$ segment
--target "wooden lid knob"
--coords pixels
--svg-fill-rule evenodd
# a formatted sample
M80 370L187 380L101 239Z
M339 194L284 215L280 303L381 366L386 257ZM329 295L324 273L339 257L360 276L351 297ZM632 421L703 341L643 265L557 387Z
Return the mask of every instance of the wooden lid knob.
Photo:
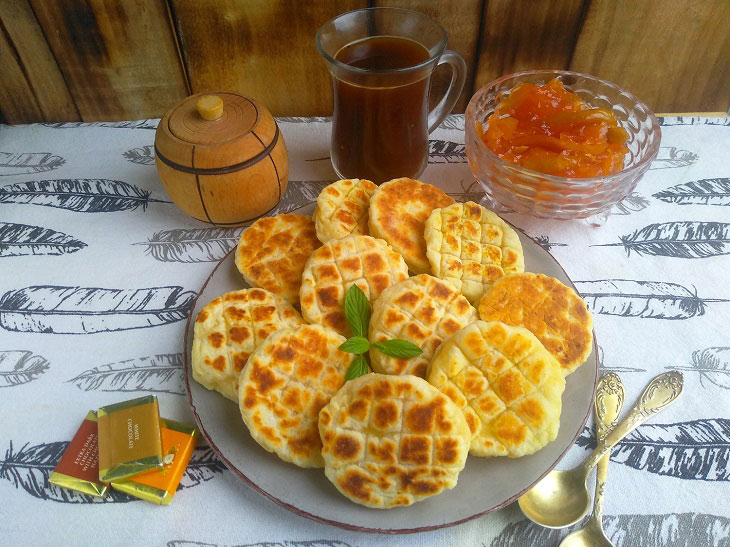
M219 119L223 112L223 101L218 95L205 95L196 101L196 108L199 114L204 120L211 121Z
M221 145L235 141L244 137L259 125L259 114L266 117L271 117L263 106L257 105L251 100L237 93L221 91L206 95L202 94L190 96L182 101L166 115L161 122L161 126L167 129L171 135L182 141L191 145ZM273 137L273 131L268 132L257 133L266 146ZM209 106L212 102L214 111L217 104L222 110L215 116L208 116Z

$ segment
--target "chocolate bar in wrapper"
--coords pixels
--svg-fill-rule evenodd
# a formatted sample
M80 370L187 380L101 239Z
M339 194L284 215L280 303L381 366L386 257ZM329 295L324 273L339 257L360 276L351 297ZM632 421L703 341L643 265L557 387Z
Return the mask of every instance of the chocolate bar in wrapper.
M112 481L112 487L133 496L163 505L168 505L172 500L184 472L192 456L198 436L197 427L164 418L160 420L161 428L162 446L164 457L164 467L150 471L125 479Z
M160 467L163 463L158 402L156 396L148 396L103 407L98 410L99 454L99 480L105 482L125 478Z
M77 432L63 454L51 475L49 481L55 485L71 489L94 496L101 497L107 496L108 485L99 481L98 435L97 412L89 411Z

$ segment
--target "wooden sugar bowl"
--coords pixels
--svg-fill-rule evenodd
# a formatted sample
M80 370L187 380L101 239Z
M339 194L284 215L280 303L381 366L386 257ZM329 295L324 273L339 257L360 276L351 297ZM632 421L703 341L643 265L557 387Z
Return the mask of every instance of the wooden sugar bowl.
M266 108L250 99L234 92L221 92L213 94L199 94L188 97L167 113L160 122L155 136L155 157L160 179L173 202L186 213L199 220L219 225L238 225L266 213L275 207L286 190L289 169L287 153L284 140L274 119Z

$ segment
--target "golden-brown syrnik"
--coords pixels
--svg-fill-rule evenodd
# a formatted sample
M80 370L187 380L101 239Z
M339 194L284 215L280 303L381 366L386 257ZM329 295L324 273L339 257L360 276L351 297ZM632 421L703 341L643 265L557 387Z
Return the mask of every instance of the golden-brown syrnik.
M238 269L248 283L253 286L263 288L280 296L295 306L299 306L299 292L304 265L313 251L322 244L317 238L313 219L308 216L292 214L281 214L276 216L261 218L242 232L235 254L235 262Z
M276 454L282 459L302 467L322 467L321 443L318 431L318 418L320 410L343 385L346 372L354 358L353 354L342 352L338 348L346 339L329 328L318 325L304 325L297 328L282 329L270 336L253 354L240 376L238 397L241 415L253 438L265 449Z
M192 366L193 378L208 389L217 391L229 399L237 402L239 376L250 356L270 334L284 327L295 327L305 323L300 315L288 302L264 289L255 288L228 292L213 300L201 309L196 318L194 326L194 337L192 349Z
M388 508L406 506L454 487L467 457L471 435L463 414L452 401L422 379L411 375L399 376L368 374L347 383L320 412L319 425L326 476L342 494L357 503L376 508Z
M389 374L411 374L425 378L427 366L442 340L477 319L476 311L454 286L447 282L426 274L422 274L410 278L386 289L374 303L369 332L369 339L371 343L397 338L409 341L422 349L422 355L412 358L398 358L386 355L374 348L370 349L371 362L374 371Z
M344 310L345 295L350 286L357 285L372 303L388 287L408 278L408 269L402 257L390 248L385 241L362 235L351 235L340 239L331 240L315 251L307 262L303 274L300 295L302 313L307 322L323 324L348 337L352 335Z
M557 437L561 411L561 398L565 385L559 363L527 329L496 322L476 321L444 341L429 367L428 381L444 393L462 409L473 436L470 453L479 456L500 456L519 457L535 453Z
M454 203L453 199L437 187L410 178L399 178L387 182L378 187L370 200L369 221L370 235L383 239L403 256L411 272L416 274L432 272L426 254L426 242L424 238L425 223L433 209L447 206Z
M313 216L317 236L322 243L341 238L351 234L358 235L368 235L368 225L370 198L377 186L369 180L361 179L343 179L330 184L321 191L317 199L317 203Z
M510 325L522 326L530 330L559 361L564 375L569 374L585 362L591 352L593 339L592 331L593 323L592 317L583 299L572 289L556 279L542 274L528 273L507 275L495 282L489 291L485 293L478 306L480 318L486 321L500 321Z
M493 212L473 202L453 204L443 208L434 209L425 224L425 238L427 245L427 256L435 276L447 280L456 286L468 298L471 303L476 305L483 294L495 281L506 274L524 271L524 257L519 237L513 228Z

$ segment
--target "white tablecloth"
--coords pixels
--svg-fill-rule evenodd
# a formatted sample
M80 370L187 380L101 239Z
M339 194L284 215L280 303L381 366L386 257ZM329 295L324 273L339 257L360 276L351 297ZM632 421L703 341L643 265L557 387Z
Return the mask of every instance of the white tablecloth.
M197 292L216 261L235 245L238 229L216 229L188 217L171 204L157 177L151 150L157 119L137 122L44 124L0 128L0 534L4 545L102 545L321 547L456 545L484 547L557 544L566 531L552 531L527 523L516 505L452 528L426 533L393 537L350 532L309 521L278 506L238 481L205 446L199 447L171 506L160 507L141 501L101 503L48 485L48 476L88 409L150 393L158 395L163 416L192 422L182 381L182 340L187 312L185 291ZM627 387L626 408L654 375L671 368L685 371L685 391L676 404L632 434L613 454L605 505L607 534L618 545L730 545L730 274L730 120L686 117L662 119L663 142L658 159L630 197L613 208L605 225L593 228L583 221L547 222L509 213L504 216L551 251L585 295L594 316L603 369L617 371ZM328 158L330 124L324 119L279 119L291 163L289 187L277 211L289 211L313 200L322 187L336 178ZM464 200L482 197L463 156L463 116L452 116L432 135L430 164L422 178ZM60 315L44 311L53 299L66 298L70 306L89 310L72 326ZM134 329L121 331L118 312L131 302L149 302ZM559 467L575 465L593 444L593 432L588 426ZM127 290L114 296L98 288Z

